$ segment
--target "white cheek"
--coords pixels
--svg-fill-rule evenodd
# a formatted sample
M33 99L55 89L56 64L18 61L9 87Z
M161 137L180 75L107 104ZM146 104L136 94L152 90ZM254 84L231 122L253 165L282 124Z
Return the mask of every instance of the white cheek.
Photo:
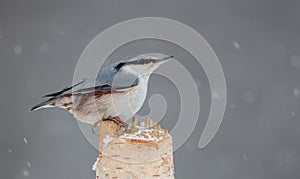
M157 67L157 65L155 64L150 64L148 65L139 65L133 66L127 65L129 66L124 66L123 70L124 70L130 73L138 75L144 75L145 73L148 74L154 71Z

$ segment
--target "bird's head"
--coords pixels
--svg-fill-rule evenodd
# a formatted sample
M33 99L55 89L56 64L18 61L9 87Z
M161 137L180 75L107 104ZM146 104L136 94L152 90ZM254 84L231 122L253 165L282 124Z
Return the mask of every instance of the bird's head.
M144 55L146 54L142 55L139 55L134 57L130 57L123 61L119 63L116 67L120 69L124 70L130 73L140 76L150 75L152 72L162 64L175 57L171 56L162 56L161 54L159 58L157 55L148 54Z

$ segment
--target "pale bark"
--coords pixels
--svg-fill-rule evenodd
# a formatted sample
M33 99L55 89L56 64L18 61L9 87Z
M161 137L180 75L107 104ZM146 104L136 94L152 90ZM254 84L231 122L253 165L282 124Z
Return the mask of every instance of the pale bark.
M102 122L100 129L100 134L99 151L100 149L99 159L96 165L96 179L148 179L152 178L173 179L174 175L173 153L172 146L172 139L167 130L162 129L150 119L146 119L145 124L138 122L134 117L132 124L131 129L125 132L119 129L119 127L112 122L108 121Z

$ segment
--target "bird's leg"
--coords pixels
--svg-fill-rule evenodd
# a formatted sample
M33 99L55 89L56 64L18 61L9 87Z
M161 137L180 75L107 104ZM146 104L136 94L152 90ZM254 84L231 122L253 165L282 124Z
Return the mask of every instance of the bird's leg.
M96 135L97 135L95 131L95 130L100 124L102 120L101 119L99 120L92 125L92 133Z
M126 129L124 130L126 130L128 126L127 123L122 120L118 117L109 117L111 118L103 119L103 121L109 120L112 121L117 124L121 129L122 127Z
M92 133L96 135L97 135L95 131L96 128L100 125L102 121L112 121L119 126L119 131L122 128L124 128L126 132L128 126L127 123L126 123L118 117L108 117L110 118L102 119L101 119L96 122L92 125Z

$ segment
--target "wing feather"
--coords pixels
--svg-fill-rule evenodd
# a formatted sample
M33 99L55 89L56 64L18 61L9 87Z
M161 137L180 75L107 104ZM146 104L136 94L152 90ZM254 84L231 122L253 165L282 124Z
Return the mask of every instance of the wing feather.
M118 64L123 62L119 62L111 65L101 70L97 75L87 78L76 84L72 86L67 87L57 92L45 95L44 97L57 97L70 94L74 94L74 95L91 93L95 92L99 93L103 92L103 93L119 91L125 91L137 85L139 81L137 76L133 74L123 71L118 68Z

